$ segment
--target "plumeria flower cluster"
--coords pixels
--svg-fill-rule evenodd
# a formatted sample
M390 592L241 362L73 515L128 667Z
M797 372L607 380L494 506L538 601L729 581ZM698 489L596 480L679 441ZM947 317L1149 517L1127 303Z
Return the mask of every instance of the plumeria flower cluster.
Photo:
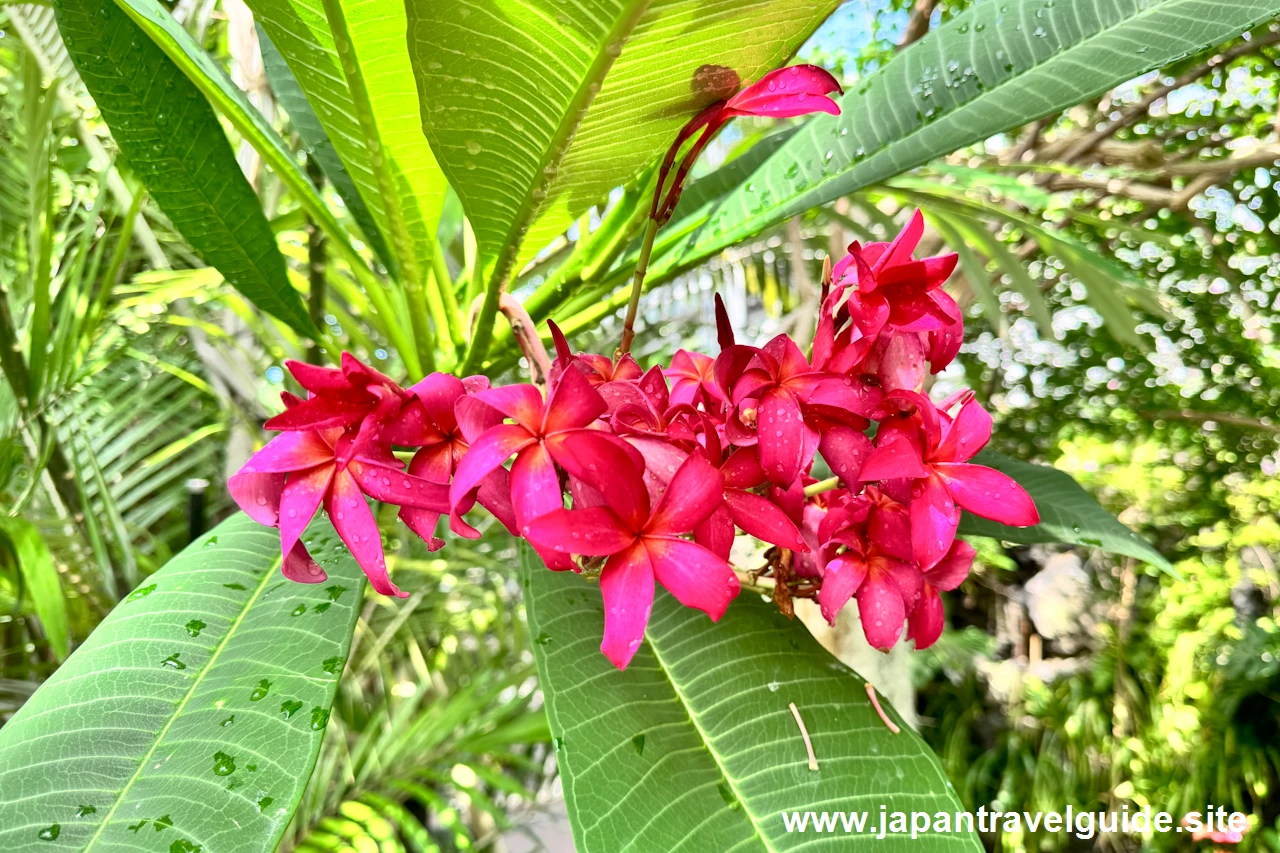
M825 283L819 320L809 353L784 334L759 347L738 344L717 298L718 355L678 350L669 366L644 368L631 357L575 353L552 323L556 352L545 391L530 383L491 387L487 379L433 374L407 389L347 354L335 370L291 362L288 369L309 396L285 395L286 411L266 424L281 432L230 481L231 494L250 516L279 529L286 577L306 583L325 579L298 538L321 505L379 593L404 596L389 579L377 526L365 498L399 506L402 521L435 551L442 517L460 537L480 535L465 518L478 504L537 550L550 570L576 572L599 581L606 609L602 652L624 669L642 642L658 583L680 602L719 620L746 578L773 573L776 584L813 596L830 622L854 597L868 642L886 651L906 632L919 649L935 642L943 627L941 592L957 587L969 572L975 550L956 536L961 509L1010 525L1034 525L1039 519L1031 498L1010 477L969 461L990 439L992 419L967 390L935 404L924 392L925 379L953 361L963 334L961 311L941 287L956 265L955 256L913 259L924 223L918 211L893 243L853 244ZM741 574L728 562L739 531L768 544L769 567ZM818 457L835 476L819 482L811 475Z

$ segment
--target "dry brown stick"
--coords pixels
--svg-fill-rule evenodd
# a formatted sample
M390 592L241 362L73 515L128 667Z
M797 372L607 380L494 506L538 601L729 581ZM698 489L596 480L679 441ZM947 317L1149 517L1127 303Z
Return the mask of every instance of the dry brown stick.
M817 771L819 768L813 748L811 740L799 711L794 702L790 702L789 707L801 733L806 748L808 759L808 767L810 771Z

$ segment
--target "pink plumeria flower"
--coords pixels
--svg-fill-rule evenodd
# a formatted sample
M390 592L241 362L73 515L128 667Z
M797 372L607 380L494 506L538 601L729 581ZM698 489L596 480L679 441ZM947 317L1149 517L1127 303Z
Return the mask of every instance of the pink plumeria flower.
M673 382L670 394L670 400L673 405L686 404L697 407L701 404L706 411L712 411L724 404L724 396L714 379L715 360L706 355L681 349L675 353L670 367L665 371L665 375Z
M877 481L911 480L910 511L913 552L922 569L933 568L947 553L956 535L961 507L979 516L1012 526L1029 526L1039 523L1039 514L1032 499L1014 479L989 467L967 462L990 441L993 419L973 398L964 403L954 421L941 419L935 406L924 396L903 390L885 396L885 406L903 406L903 417L884 419L877 434L876 449L863 465L860 477L864 482Z
M840 534L828 544L840 545L841 550L825 562L817 600L824 618L834 625L836 617L850 599L856 595L859 615L867 641L874 647L883 651L891 649L901 635L909 603L914 602L920 587L920 571L910 563L895 556L893 545L883 539L849 530Z
M630 500L613 500L609 506L554 510L522 526L522 532L534 544L565 555L607 557L600 580L605 607L605 627L601 650L619 669L625 669L639 647L651 612L656 579L685 606L698 608L717 622L741 587L728 562L699 545L682 538L721 505L724 487L722 474L699 455L691 455L677 471L656 508L652 509L637 468L614 470L613 478L633 481L631 487L618 492L629 496Z
M973 546L957 538L943 558L934 567L923 573L923 582L920 593L908 617L908 637L914 641L917 651L933 645L941 635L944 625L945 616L940 592L954 590L963 582L968 575L976 554Z
M510 470L510 495L517 527L522 531L535 518L564 506L556 463L571 475L608 495L628 488L627 481L614 473L637 463L639 456L628 444L602 430L588 429L607 410L603 399L577 369L566 369L546 403L537 388L531 385L512 385L479 392L472 397L515 422L493 426L477 436L457 468L448 495L453 509L451 520L457 530L458 512L484 480L514 455L515 460ZM571 569L574 565L561 553L539 550L550 568Z
M284 364L297 382L310 393L308 398L287 408L285 412L268 420L264 425L267 430L314 430L353 426L362 423L367 417L390 418L410 396L393 381L373 368L361 362L348 352L341 355L341 369L327 368L290 360Z
M364 495L384 502L442 512L448 510L447 488L404 472L395 457L360 442L358 436L336 429L319 431L282 433L254 455L228 483L230 492L243 511L261 523L279 527L285 575L300 582L320 582L326 575L306 554L299 539L322 503L339 537L345 543L378 593L406 597L389 579L377 523Z
M444 373L433 373L407 390L414 399L403 407L399 415L381 433L383 439L396 445L418 448L409 465L409 473L447 486L470 447L471 439L503 421L503 414L467 395L489 389L489 380L484 377L469 377L462 379ZM475 498L512 533L516 532L514 511L511 505L508 472L499 467L482 480ZM398 515L407 526L428 543L429 550L436 551L445 543L433 535L441 512L406 505ZM479 532L468 526L460 531L467 536L478 536ZM459 508L459 516L470 509L469 503Z

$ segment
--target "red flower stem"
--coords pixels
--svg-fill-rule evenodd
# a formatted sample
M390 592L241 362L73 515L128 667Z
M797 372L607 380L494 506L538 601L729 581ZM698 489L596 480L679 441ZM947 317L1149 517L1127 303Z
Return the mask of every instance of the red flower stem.
M615 360L628 353L635 338L634 325L638 312L638 308L648 264L656 234L660 224L656 218L649 218L633 277L632 290L625 318L621 342L615 356Z
M841 487L840 477L832 477L827 479L816 482L805 487L804 492L804 497L811 497L826 492L834 490Z

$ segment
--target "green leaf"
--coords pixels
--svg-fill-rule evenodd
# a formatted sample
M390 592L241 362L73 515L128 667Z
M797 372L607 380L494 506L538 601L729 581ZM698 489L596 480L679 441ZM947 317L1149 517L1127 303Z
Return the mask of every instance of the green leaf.
M406 27L403 4L366 0L247 0L248 6L297 79L397 261L398 273L409 316L385 299L379 288L370 289L370 296L382 302L374 307L394 326L412 327L413 336L395 341L412 373L424 372L430 352L430 331L426 325L425 286L435 247L435 237L447 183L423 134L414 77L404 45Z
M314 765L338 678L348 653L364 580L357 566L330 528L313 527L310 550L329 573L329 582L308 587L281 576L278 533L238 514L195 543L128 595L0 732L0 850L13 851L156 849L195 853L272 851L282 836Z
M872 709L862 679L827 653L800 623L786 619L770 604L744 592L717 624L660 591L654 603L646 640L625 672L620 672L597 650L604 629L600 590L575 574L548 572L527 545L520 546L529 622L577 853L734 850L774 853L814 845L815 835L786 832L781 812L837 809L870 811L866 832L879 823L878 809L953 813L962 808L934 753L881 701L903 731L893 735ZM895 835L874 844L887 850L910 851L927 842L931 851L981 851L977 837L966 833L938 833L925 842ZM804 721L819 769L808 770L807 750L789 703L794 703ZM844 849L854 838L829 841L833 849Z
M709 104L785 61L837 4L831 0L815 3L800 0L658 0L574 0L568 4L543 0L491 8L460 0L409 0L409 43L418 81L424 128L441 165L467 209L482 255L481 274L489 289L466 368L478 367L489 344L499 287L574 219L663 153L687 119Z
M51 647L59 661L66 658L69 648L69 630L65 599L51 553L35 526L23 519L0 516L0 535L7 539L17 562L25 594L29 597Z
M244 177L217 117L198 89L112 0L58 0L55 6L59 28L82 79L110 127L120 152L180 233L202 258L255 304L305 336L317 335L301 298L288 281L285 265L255 192Z
M976 4L907 48L841 99L841 116L821 116L807 123L794 139L726 198L695 240L673 260L685 265L806 210L881 181L1000 132L1086 101L1122 82L1235 37L1252 26L1280 14L1278 0L1116 0L1104 3L1063 2L1059 0L1011 0Z
M1068 474L1051 467L1019 461L991 450L983 450L971 461L999 470L1016 480L1034 499L1041 518L1040 524L1029 527L1011 527L964 513L959 530L960 534L983 536L1021 544L1047 543L1056 542L1097 547L1112 553L1133 557L1169 573L1176 571L1169 561L1144 540L1108 512Z
M390 254L356 185L335 149L318 117L286 61L270 40L260 23L256 27L265 71L273 93L296 129L309 156L313 157L340 196L365 238L388 269L395 270L394 258Z

